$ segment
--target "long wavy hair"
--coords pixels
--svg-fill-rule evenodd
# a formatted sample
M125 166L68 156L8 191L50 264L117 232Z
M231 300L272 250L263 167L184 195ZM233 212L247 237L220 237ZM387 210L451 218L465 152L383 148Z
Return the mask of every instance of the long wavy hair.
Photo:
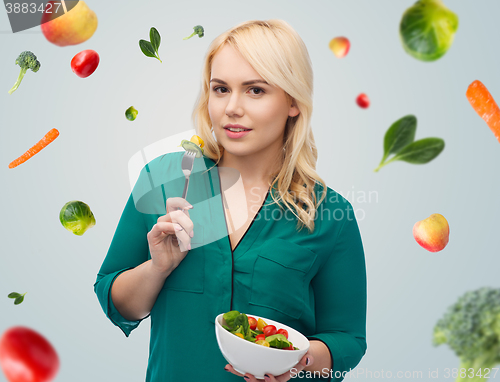
M269 185L276 195L271 192L272 198L282 209L287 208L298 218L297 228L299 231L305 226L313 233L316 210L326 196L327 188L325 183L316 172L317 151L311 125L313 86L313 75L311 62L306 46L295 30L283 20L272 19L267 21L255 20L244 22L226 31L213 40L206 54L202 71L201 89L192 114L192 119L197 133L204 141L204 155L218 164L224 152L224 148L217 142L212 133L213 129L208 110L210 90L211 69L214 56L227 44L236 49L265 81L284 90L289 101L294 100L300 112L296 117L288 117L285 129L280 169ZM323 193L318 202L315 189L315 183L323 185Z

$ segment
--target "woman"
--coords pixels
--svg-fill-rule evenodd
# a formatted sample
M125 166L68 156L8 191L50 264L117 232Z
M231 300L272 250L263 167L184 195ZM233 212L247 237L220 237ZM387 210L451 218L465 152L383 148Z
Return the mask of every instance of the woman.
M193 116L197 133L205 142L203 159L196 159L186 200L179 198L185 181L181 171L182 153L171 153L153 160L145 166L126 205L94 287L104 312L127 336L145 318L151 315L151 343L146 381L192 381L204 378L214 381L256 380L254 376L238 374L222 357L215 338L214 321L218 314L233 310L269 318L295 328L310 339L310 350L292 370L280 376L266 376L265 381L284 381L294 379L342 380L346 372L357 365L366 351L366 270L361 236L350 203L326 185L315 171L317 153L311 128L313 75L307 49L298 34L283 20L245 22L225 32L213 41L205 58L201 91ZM229 128L250 130L244 133L230 132Z

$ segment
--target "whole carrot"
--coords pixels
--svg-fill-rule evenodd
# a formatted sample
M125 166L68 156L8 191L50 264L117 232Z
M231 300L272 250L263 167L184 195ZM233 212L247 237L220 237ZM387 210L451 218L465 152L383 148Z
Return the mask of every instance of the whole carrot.
M59 133L58 129L53 128L37 143L28 150L22 155L18 158L13 161L9 164L9 168L14 168L23 163L36 154L58 137Z
M500 110L494 99L484 84L477 80L476 80L470 84L466 92L468 100L473 108L477 113L487 124L492 131L499 142L500 142Z

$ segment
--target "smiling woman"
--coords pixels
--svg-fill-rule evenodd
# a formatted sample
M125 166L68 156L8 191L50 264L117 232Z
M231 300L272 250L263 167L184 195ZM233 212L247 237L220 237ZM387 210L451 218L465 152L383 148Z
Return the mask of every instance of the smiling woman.
M197 133L205 143L203 158L195 161L195 170L186 200L178 197L184 180L181 170L182 155L172 153L156 158L145 166L135 186L159 184L157 196L167 209L164 216L141 213L131 194L93 288L108 318L128 336L144 318L151 316L151 341L146 382L188 381L202 379L224 382L257 380L252 374L241 375L226 361L218 348L214 325L217 315L233 310L278 322L302 333L309 341L309 350L291 370L279 376L266 375L265 380L283 382L292 379L312 379L311 373L298 376L299 371L322 372L327 376L316 380L341 380L347 371L356 367L366 351L366 274L364 253L360 232L349 202L325 184L316 172L317 153L311 126L313 77L310 59L304 43L290 25L281 20L244 22L221 34L210 44L203 66L201 91L192 115ZM171 243L174 234L186 244L193 243L192 249L182 252ZM338 219L334 213L317 215L319 210L344 211ZM187 211L191 202L194 210Z

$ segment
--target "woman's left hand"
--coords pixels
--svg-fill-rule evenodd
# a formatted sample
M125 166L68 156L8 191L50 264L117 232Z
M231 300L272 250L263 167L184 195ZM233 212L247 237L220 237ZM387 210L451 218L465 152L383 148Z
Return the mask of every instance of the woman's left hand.
M230 372L238 376L244 377L245 381L254 382L264 381L267 382L283 382L287 381L291 379L292 375L295 376L302 370L307 366L313 365L314 359L308 351L303 357L297 365L290 369L294 371L288 371L283 374L278 376L274 376L268 373L266 379L257 379L251 374L247 373L243 375L243 374L237 372L233 369L232 365L228 364L225 366L225 370Z

